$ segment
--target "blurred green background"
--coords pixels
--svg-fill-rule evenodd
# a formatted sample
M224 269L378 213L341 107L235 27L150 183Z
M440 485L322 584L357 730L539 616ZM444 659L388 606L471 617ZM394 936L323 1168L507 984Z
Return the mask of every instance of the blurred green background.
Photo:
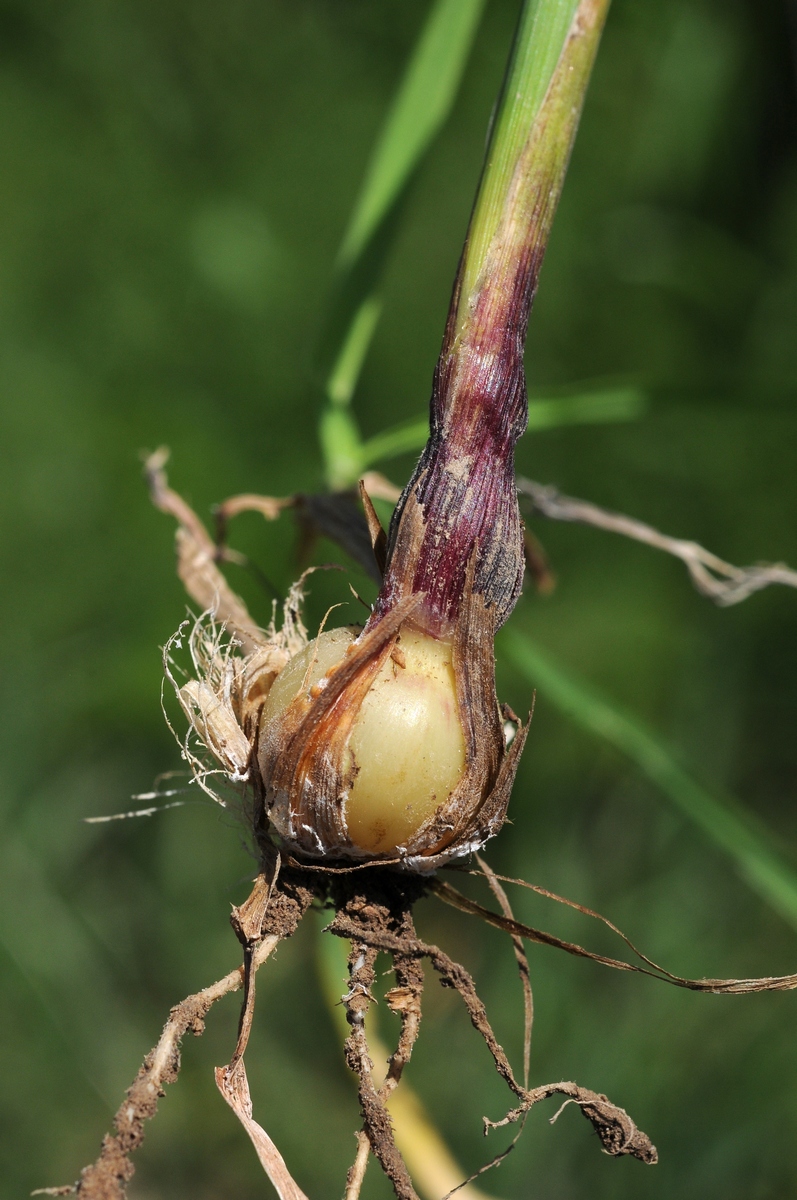
M161 773L182 765L159 709L160 647L186 612L173 566L173 524L150 507L140 477L141 448L172 447L171 480L202 512L233 491L284 494L323 486L312 361L340 241L375 138L428 10L415 0L72 1L4 0L0 8L0 355L4 585L0 956L2 1196L71 1181L90 1159L171 1004L227 971L239 957L226 917L254 870L241 818L199 800L151 818L87 826L81 818L120 812ZM521 472L701 542L730 561L797 560L797 336L797 8L786 0L614 0L531 324L526 366L532 395L623 383L644 387L652 403L641 420L529 434L517 455ZM654 1138L662 1159L655 1169L602 1156L588 1126L568 1110L552 1129L536 1109L514 1154L482 1184L502 1197L787 1197L797 1190L795 996L702 997L531 947L536 1006L532 1080L572 1079L612 1095ZM598 531L534 523L560 578L551 598L525 597L512 620L554 659L647 723L713 793L730 792L767 823L793 865L797 771L797 595L774 588L726 611L695 595L680 564ZM732 862L626 759L567 720L541 692L507 827L490 849L491 864L602 910L669 969L688 975L771 974L797 970L797 931L742 881ZM384 280L384 312L354 403L366 436L423 412L496 93L518 11L517 0L488 0L453 113L412 188ZM263 971L248 1065L257 1113L312 1198L339 1194L354 1147L356 1101L318 984L314 917ZM216 1092L211 1070L232 1052L238 1007L232 998L212 1013L204 1039L184 1046L184 1068L138 1154L131 1198L247 1199L271 1193L244 1135ZM481 1115L501 1116L509 1101L456 998L429 981L424 1029L409 1075L462 1164L473 1170L506 1141L481 1139ZM420 907L420 927L473 970L500 1037L518 1062L522 1043L521 1002L508 940L428 901ZM280 591L296 576L294 528L241 518L232 537ZM577 915L520 893L517 915L599 949L613 944ZM345 576L316 575L308 609L311 628L334 600L350 601ZM522 712L532 686L508 660L501 661L500 693ZM251 574L232 568L231 579L265 620L272 599ZM384 467L401 484L412 469L409 455ZM373 1166L363 1195L389 1194ZM322 542L316 561L342 558Z

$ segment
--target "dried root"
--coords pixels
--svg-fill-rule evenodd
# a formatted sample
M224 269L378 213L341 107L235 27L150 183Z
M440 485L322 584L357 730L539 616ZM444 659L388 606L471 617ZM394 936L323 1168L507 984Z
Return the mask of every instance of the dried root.
M565 1103L575 1103L592 1125L602 1144L604 1152L612 1156L630 1155L649 1165L655 1165L658 1160L657 1150L646 1134L639 1129L624 1109L614 1104L604 1095L579 1086L571 1082L560 1082L539 1087L526 1093L521 1104L506 1115L502 1120L494 1122L484 1118L485 1132L519 1120L536 1104L555 1095L563 1095L569 1098ZM555 1122L565 1105L552 1117L551 1123Z
M264 1168L282 1200L307 1200L265 1131L254 1121L243 1059L253 1015L256 969L283 939L291 936L313 899L336 910L328 931L350 942L348 990L343 998L350 1030L345 1046L345 1060L357 1079L363 1125L358 1137L357 1157L347 1177L346 1200L358 1200L369 1156L373 1153L390 1180L398 1200L418 1200L411 1178L396 1144L386 1101L400 1082L420 1030L424 959L428 960L443 985L458 992L473 1025L489 1051L496 1070L515 1097L515 1105L501 1120L484 1119L485 1132L523 1121L535 1105L556 1095L566 1098L562 1108L574 1103L594 1128L605 1152L615 1157L631 1156L648 1165L657 1162L656 1148L627 1112L600 1093L566 1080L529 1089L525 1071L529 1049L524 1052L524 1080L521 1084L494 1032L471 975L439 947L418 937L411 917L415 901L428 891L512 934L527 1000L527 1038L530 1030L530 982L521 938L555 946L610 966L634 970L631 964L597 955L516 921L498 876L482 861L480 866L504 912L491 913L438 879L416 877L380 868L284 866L273 851L245 904L233 910L232 923L244 951L244 966L173 1008L158 1045L147 1057L115 1119L115 1132L105 1138L99 1159L83 1171L80 1181L70 1189L46 1189L51 1194L75 1194L95 1200L124 1200L126 1185L134 1172L129 1156L142 1143L146 1121L154 1115L165 1085L177 1079L180 1041L186 1032L202 1033L207 1012L222 995L245 987L238 1042L230 1063L216 1072L218 1088L247 1131ZM372 1001L378 952L390 955L397 983L386 995L387 1006L401 1018L401 1031L383 1084L374 1083L364 1018ZM795 987L797 976L751 980L687 980L666 972L642 955L645 973L682 987L728 994ZM506 1156L506 1149L483 1168L494 1166ZM587 915L612 923L584 908Z
M644 966L592 952L578 944L570 942L506 916L492 912L439 879L430 880L429 887L440 899L461 911L478 917L486 923L522 939L563 950L572 955L589 960L614 969L642 974L675 986L697 992L731 995L746 994L768 991L789 991L797 989L797 973L780 976L749 978L712 978L694 979L680 976L665 969L639 950L619 928L600 914L581 905L524 881L494 875L496 880L519 884L600 921L622 939Z
M606 1152L615 1156L630 1155L649 1165L657 1162L657 1153L649 1138L635 1124L624 1110L615 1105L605 1096L572 1083L556 1083L531 1090L517 1082L507 1055L496 1037L470 974L437 946L417 939L410 921L399 931L384 908L360 901L340 908L328 931L352 941L350 967L370 971L369 982L360 980L361 986L370 988L375 952L380 949L405 962L427 958L445 986L455 989L462 999L472 1023L490 1052L497 1072L520 1102L504 1119L494 1122L485 1119L485 1131L523 1119L534 1105L555 1094L562 1094L577 1105L593 1125ZM346 1052L350 1067L358 1075L366 1134L371 1147L391 1179L397 1195L403 1200L415 1195L406 1191L403 1175L395 1174L392 1133L388 1138L383 1124L371 1120L372 1110L363 1103L363 1088L371 1104L374 1098L367 1093L371 1065L368 1059L363 1030L356 1054ZM345 999L364 1010L370 1001L370 993L360 992ZM354 1181L353 1174L362 1161L362 1144L349 1179L350 1187ZM488 1165L494 1165L506 1155L505 1151ZM384 1151L389 1144L389 1170ZM347 1190L347 1199L359 1193Z
M420 1030L423 971L420 961L414 956L397 953L392 958L397 985L387 993L386 1001L391 1010L401 1017L401 1029L397 1047L390 1059L387 1076L377 1091L371 1076L373 1065L370 1058L365 1027L365 1016L372 999L371 990L375 977L377 949L353 938L349 960L349 989L343 1000L352 1032L346 1042L345 1053L347 1064L357 1077L363 1128L359 1134L357 1156L348 1174L345 1200L355 1200L359 1196L370 1150L374 1153L391 1181L400 1200L418 1200L409 1174L395 1143L390 1117L385 1106L387 1098L398 1085ZM410 907L404 907L397 913L383 904L364 904L362 897L356 896L345 906L357 922L358 918L388 930L397 930L400 936L412 938L415 934Z
M268 938L291 936L312 900L314 893L290 875L279 888L280 857L276 855L266 864L267 870L257 878L252 892L243 906L233 908L231 923L244 950L244 998L240 1017L237 1043L232 1059L226 1067L216 1068L215 1077L218 1089L245 1129L254 1147L260 1162L281 1200L308 1200L291 1175L279 1151L265 1130L254 1120L244 1057L254 1017L256 965L260 945Z
M759 590L775 584L797 588L797 571L782 563L763 563L741 568L727 562L695 542L666 535L638 519L603 509L589 502L564 495L553 486L545 486L526 478L517 478L517 489L532 514L552 519L583 524L627 537L674 556L683 562L697 591L721 607L740 603ZM537 540L528 539L526 561L541 590L550 591L554 581Z
M77 1195L85 1200L125 1200L127 1184L135 1172L130 1156L144 1141L146 1124L155 1114L165 1086L176 1081L180 1068L180 1043L187 1032L199 1037L204 1031L204 1021L212 1006L225 995L242 988L283 939L291 936L311 901L313 894L289 879L279 893L274 895L263 914L259 936L252 939L253 950L248 965L237 968L220 980L182 1001L172 1009L158 1043L146 1057L114 1119L114 1133L105 1136L98 1159L83 1170L77 1183L65 1188L43 1189L42 1194ZM263 892L262 876L258 878L253 894L257 904ZM287 1192L284 1200L300 1200L300 1194L291 1197ZM254 903L251 898L238 914Z

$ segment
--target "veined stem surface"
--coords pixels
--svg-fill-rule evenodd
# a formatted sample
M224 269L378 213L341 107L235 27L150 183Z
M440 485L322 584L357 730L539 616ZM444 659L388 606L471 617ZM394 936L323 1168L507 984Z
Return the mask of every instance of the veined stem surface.
M405 595L424 593L420 622L433 636L448 637L459 615L468 572L473 572L469 589L481 596L495 628L505 623L519 595L523 573L522 534L514 480L514 447L528 424L523 357L528 318L609 0L527 0L521 15L455 287L432 393L429 441L400 502L392 525L387 572L378 607L384 612Z

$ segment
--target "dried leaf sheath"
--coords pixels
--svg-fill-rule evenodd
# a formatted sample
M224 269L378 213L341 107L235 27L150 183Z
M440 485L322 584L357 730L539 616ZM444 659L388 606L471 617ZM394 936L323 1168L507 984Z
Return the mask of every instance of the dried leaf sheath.
M352 644L342 662L312 689L308 699L302 690L285 713L263 727L259 742L258 759L272 821L280 835L293 846L308 853L338 855L351 850L342 813L342 803L351 780L352 765L347 762L347 742L364 697L383 662L389 656L403 619L417 607L417 601L411 598L396 607L390 617Z

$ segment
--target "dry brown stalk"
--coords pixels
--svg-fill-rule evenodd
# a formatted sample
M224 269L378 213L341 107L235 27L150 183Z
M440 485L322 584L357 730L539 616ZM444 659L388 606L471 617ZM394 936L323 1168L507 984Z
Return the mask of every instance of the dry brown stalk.
M397 985L386 994L385 1000L389 1008L400 1017L401 1027L397 1047L389 1060L387 1074L377 1094L380 1101L384 1104L400 1082L404 1068L409 1061L420 1030L421 1014L421 998L423 986L423 969L419 959L397 953L393 958L393 967ZM356 1158L348 1174L345 1200L358 1200L372 1146L366 1131L362 1130L357 1133L358 1148ZM408 908L402 915L403 932L408 936L414 936L414 927L411 912Z
M349 961L349 990L343 999L351 1032L344 1047L347 1064L357 1077L363 1129L358 1141L357 1156L347 1179L346 1200L354 1200L359 1195L370 1147L390 1180L399 1200L419 1200L402 1157L395 1144L391 1120L385 1104L386 1098L399 1082L404 1066L409 1059L420 1027L420 991L422 984L422 971L417 970L417 957L398 955L398 988L393 990L390 1007L401 1014L402 1024L397 1048L391 1058L387 1076L381 1088L377 1089L372 1078L373 1064L370 1057L365 1027L365 1016L372 1000L377 948L357 937L358 928L381 931L390 936L395 928L407 940L414 931L410 909L406 904L389 905L354 894L339 912L333 927L341 917L349 920L352 931Z
M528 1088L530 1072L530 1055L534 1010L534 1006L529 964L523 940L519 935L512 934L511 939L523 990L524 1002L524 1056L523 1060L524 1078L524 1086ZM498 877L481 855L475 854L475 858L484 873L490 887L501 907L505 917L514 922L514 914L508 897L500 882Z
M362 926L346 912L339 912L329 929L332 933L352 939L359 938L365 945L391 953L420 958L427 957L445 985L457 991L463 1000L473 1025L482 1036L492 1056L497 1070L510 1088L519 1098L525 1095L525 1090L515 1079L505 1052L496 1039L488 1020L484 1006L478 995L472 978L466 970L437 946L415 938L403 937L384 929Z
M347 1175L345 1196L343 1200L359 1200L371 1150L370 1142L366 1133L359 1129L356 1134L357 1150L356 1157Z
M392 958L397 985L387 993L385 1000L391 1011L399 1015L401 1020L401 1029L397 1047L390 1059L387 1076L380 1090L385 1100L399 1084L405 1067L409 1061L420 1030L421 1016L421 999L424 980L422 964L419 959L398 953ZM415 937L415 932L411 911L407 910L404 916L402 933L409 938Z
M217 561L224 557L193 510L168 484L165 468L169 455L166 449L161 448L146 458L144 470L152 501L161 511L174 517L178 522L177 545L178 574L190 596L205 610L212 610L220 625L227 625L234 631L246 653L263 648L267 642L264 633L251 617L242 601L232 590L217 565Z
M729 564L694 541L675 538L664 534L638 519L604 509L589 502L562 494L555 488L518 476L517 488L520 495L531 501L529 509L532 514L556 520L580 523L631 538L679 558L686 566L697 590L721 606L729 606L742 601L755 592L773 584L797 588L797 572L784 564L758 564L742 568Z
M528 1089L530 1073L530 1057L534 1010L533 995L528 958L522 938L515 934L510 934L523 991L524 1003L524 1035L523 1080L524 1088ZM514 1149L524 1129L527 1112L521 1117L518 1130L509 1145L472 1174L457 1187L447 1193L444 1200L472 1183L481 1175L500 1164ZM515 919L509 899L496 874L479 853L475 857L482 871L504 914L510 921Z
M536 1104L555 1095L563 1095L579 1106L583 1114L591 1123L603 1146L605 1152L612 1156L622 1156L629 1155L649 1165L655 1165L658 1160L657 1151L646 1134L639 1129L625 1110L612 1103L607 1096L565 1081L539 1087L528 1092L521 1104L500 1121L494 1122L485 1119L485 1131L504 1126L521 1118ZM550 1121L554 1122L562 1111L561 1107Z
M239 1059L225 1068L216 1068L215 1077L220 1092L241 1123L251 1140L263 1169L274 1187L280 1200L307 1200L306 1196L291 1175L279 1151L265 1130L253 1119L250 1092L243 1059Z
M289 875L286 888L278 888L281 859L277 852L266 856L263 872L257 878L250 896L242 906L233 908L231 924L244 949L244 996L235 1051L229 1065L215 1069L216 1084L222 1096L238 1118L250 1138L263 1168L281 1200L308 1200L291 1175L279 1151L267 1133L253 1118L252 1105L243 1057L248 1043L254 1013L256 964L259 947L266 938L291 936L313 899L313 892Z

